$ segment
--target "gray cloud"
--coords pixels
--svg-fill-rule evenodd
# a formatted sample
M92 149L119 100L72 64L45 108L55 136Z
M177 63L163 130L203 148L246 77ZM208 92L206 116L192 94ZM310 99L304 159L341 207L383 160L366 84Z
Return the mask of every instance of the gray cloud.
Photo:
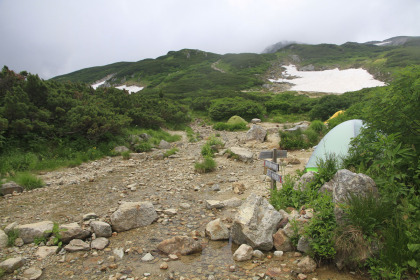
M282 40L291 40L309 43L332 43L341 44L347 41L363 42L373 40L380 40L399 35L417 36L420 29L420 2L416 0L356 0L348 1L326 0L179 0L158 0L154 1L142 0L71 0L0 0L0 66L7 65L16 71L27 70L44 78L48 78L87 67L107 64L120 61L133 61L160 56L171 50L178 50L184 48L194 48L219 53L260 52L267 46Z

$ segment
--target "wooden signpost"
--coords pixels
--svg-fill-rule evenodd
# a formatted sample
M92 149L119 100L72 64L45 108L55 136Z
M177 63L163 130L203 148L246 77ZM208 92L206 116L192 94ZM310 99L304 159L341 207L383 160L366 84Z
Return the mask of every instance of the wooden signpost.
M275 183L276 181L280 183L282 183L282 176L275 172L278 172L280 168L279 169L279 165L277 162L277 158L286 158L287 156L287 151L285 150L280 150L274 149L271 151L264 151L260 152L259 157L261 159L271 158L272 160L273 161L265 160L264 161L264 166L267 172L266 175L271 178L271 188L274 189L275 187Z

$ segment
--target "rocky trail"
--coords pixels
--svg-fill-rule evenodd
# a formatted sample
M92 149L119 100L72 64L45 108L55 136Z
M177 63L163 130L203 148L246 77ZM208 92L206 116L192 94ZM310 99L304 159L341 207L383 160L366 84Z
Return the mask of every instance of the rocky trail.
M268 134L266 142L244 141L245 132L218 132L225 143L225 148L242 147L249 149L254 155L254 161L246 163L228 158L221 154L216 156L217 171L206 174L199 174L194 171L194 162L201 160L201 147L209 136L216 133L211 127L197 124L192 127L204 139L195 143L189 143L185 135L181 141L174 143L179 149L178 153L165 159L161 158L162 149L146 153L132 154L128 161L119 156L85 163L80 166L48 172L40 175L47 187L0 198L0 224L2 228L14 222L21 225L43 221L51 221L63 224L76 222L86 228L90 222L83 219L85 214L95 213L100 221L110 222L110 216L124 202L148 201L152 203L158 214L157 220L150 225L122 232L113 233L108 247L104 249L73 252L62 251L48 256L39 256L39 247L35 243L1 249L0 260L20 256L26 259L25 264L13 274L7 274L3 279L24 279L24 271L31 267L42 269L42 275L38 279L219 279L296 279L295 269L303 254L296 252L286 252L282 257L274 256L273 251L265 252L263 257L241 262L234 261L232 256L238 246L229 241L211 241L205 235L205 228L210 221L219 218L229 224L237 212L237 208L231 207L208 209L206 200L223 201L234 198L244 201L252 192L268 198L270 184L263 172L263 162L256 157L260 151L278 147L278 125L262 123ZM165 239L183 235L192 237L200 242L204 248L202 252L186 256L169 256L157 249L157 245ZM363 279L351 273L340 273L329 267L322 267L306 275L307 279ZM302 169L312 151L295 151L287 155L295 164L286 164L285 173L292 173L297 169ZM242 186L240 192L233 186Z

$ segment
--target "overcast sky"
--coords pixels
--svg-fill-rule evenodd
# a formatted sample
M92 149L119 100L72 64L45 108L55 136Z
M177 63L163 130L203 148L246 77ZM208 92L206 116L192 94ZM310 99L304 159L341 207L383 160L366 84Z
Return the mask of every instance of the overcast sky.
M398 35L420 36L420 0L0 0L0 67L6 65L17 72L26 70L46 79L88 67L108 64L121 61L135 61L165 55L168 51L186 48L198 49L222 54L227 53L254 52L259 53L266 47L283 40L315 44L322 43L342 44L348 41L363 42L375 40L383 40Z

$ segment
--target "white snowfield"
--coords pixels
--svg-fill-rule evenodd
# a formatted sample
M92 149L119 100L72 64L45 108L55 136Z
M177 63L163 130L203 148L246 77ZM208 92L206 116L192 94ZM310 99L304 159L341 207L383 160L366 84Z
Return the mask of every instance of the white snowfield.
M133 93L135 93L145 88L143 87L133 86L129 86L124 85L116 87L118 89L124 90L124 89L128 90L130 94Z
M124 85L116 87L116 88L122 90L128 90L129 93L135 93L145 88L143 87L133 86L129 86ZM99 86L100 86L104 84L107 80L104 80L104 81L94 84L93 84L90 86L96 90Z
M293 84L290 90L295 91L320 92L339 94L352 91L357 91L366 88L382 86L386 85L384 82L374 79L374 77L364 69L351 69L341 70L337 69L320 71L298 71L295 65L283 66L287 69L282 73L286 77L297 77L292 79L277 79L279 80L269 79L269 81L279 83L289 83Z

